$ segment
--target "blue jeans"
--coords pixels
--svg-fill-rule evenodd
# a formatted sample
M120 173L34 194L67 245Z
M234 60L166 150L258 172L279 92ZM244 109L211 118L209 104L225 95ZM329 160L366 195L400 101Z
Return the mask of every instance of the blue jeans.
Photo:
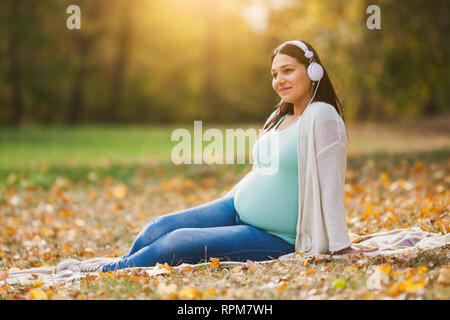
M248 260L257 261L276 259L280 256L295 251L295 246L281 238L270 234L263 230L247 224L241 220L234 206L234 197L219 199L188 209L160 216L148 223L137 236L128 253L122 257L119 262L106 265L102 267L102 272L131 267L145 267L154 266L158 263L162 264L177 265L181 263L199 263L209 261L210 257L218 258L222 261L227 260L244 262Z

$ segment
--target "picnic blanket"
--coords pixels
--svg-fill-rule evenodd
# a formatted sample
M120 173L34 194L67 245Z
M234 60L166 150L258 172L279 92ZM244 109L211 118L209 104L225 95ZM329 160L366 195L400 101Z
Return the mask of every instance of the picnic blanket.
M368 235L360 236L350 233L354 248L363 249L374 249L374 251L358 253L366 256L387 255L408 255L416 253L421 250L427 250L436 248L450 244L450 234L434 233L425 232L419 227L412 227L407 229L398 229L373 233ZM42 286L49 286L62 283L69 286L74 282L83 278L90 274L99 274L99 272L80 272L78 267L82 264L91 263L96 263L102 260L110 262L121 258L95 258L90 260L81 261L74 259L68 259L64 260L54 267L44 267L34 268L12 272L8 272L8 277L0 282L0 286L17 283L24 284L32 284L40 279ZM159 265L152 267L139 268L145 271L149 276L153 276L170 273L174 271L178 272L187 266L195 267L202 264L188 264L184 263L169 270L165 266ZM296 260L306 258L302 255L297 253L292 253L279 257L279 259L256 262L248 262L229 261L219 262L222 267L232 267L240 265L245 265L249 263L271 263L278 260ZM338 259L347 255L325 255L332 259ZM128 268L120 270L124 271L138 268Z

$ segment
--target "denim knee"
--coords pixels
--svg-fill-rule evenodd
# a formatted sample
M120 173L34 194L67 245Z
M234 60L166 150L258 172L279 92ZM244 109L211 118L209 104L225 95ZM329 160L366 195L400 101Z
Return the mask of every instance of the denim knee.
M155 240L155 236L157 232L157 228L153 227L153 228L150 227L156 224L161 224L161 222L164 218L164 216L158 216L149 222L141 231L136 237L136 241L138 241L144 244L147 244L153 241L150 240Z
M156 248L163 253L174 252L187 244L192 237L193 233L188 230L192 228L179 228L181 229L176 229L168 233L162 237L158 240Z

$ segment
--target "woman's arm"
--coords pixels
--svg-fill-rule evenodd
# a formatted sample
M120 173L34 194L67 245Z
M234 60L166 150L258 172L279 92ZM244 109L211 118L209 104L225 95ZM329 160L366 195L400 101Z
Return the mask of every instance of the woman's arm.
M351 242L348 234L344 202L344 190L347 154L345 125L335 120L327 120L319 125L315 132L315 138L316 160L319 182L321 203L323 213L329 242L329 250L332 252L337 252L351 247Z
M377 250L377 248L369 249L361 249L353 247L348 235L344 203L344 192L346 165L347 155L345 126L340 126L338 122L333 120L329 120L322 124L317 131L316 140L316 150L318 150L316 157L321 195L322 207L329 240L329 246L330 250L333 255L338 255L357 254L363 252L371 252Z

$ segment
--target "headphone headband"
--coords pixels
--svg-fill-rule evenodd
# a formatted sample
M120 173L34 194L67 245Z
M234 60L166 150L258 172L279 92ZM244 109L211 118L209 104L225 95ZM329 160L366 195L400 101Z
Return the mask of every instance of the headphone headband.
M310 51L307 46L303 42L296 40L291 40L293 41L288 41L283 43L282 45L290 44L294 45L298 47L304 51L305 55L306 58L310 59L312 58L314 54L313 51Z

